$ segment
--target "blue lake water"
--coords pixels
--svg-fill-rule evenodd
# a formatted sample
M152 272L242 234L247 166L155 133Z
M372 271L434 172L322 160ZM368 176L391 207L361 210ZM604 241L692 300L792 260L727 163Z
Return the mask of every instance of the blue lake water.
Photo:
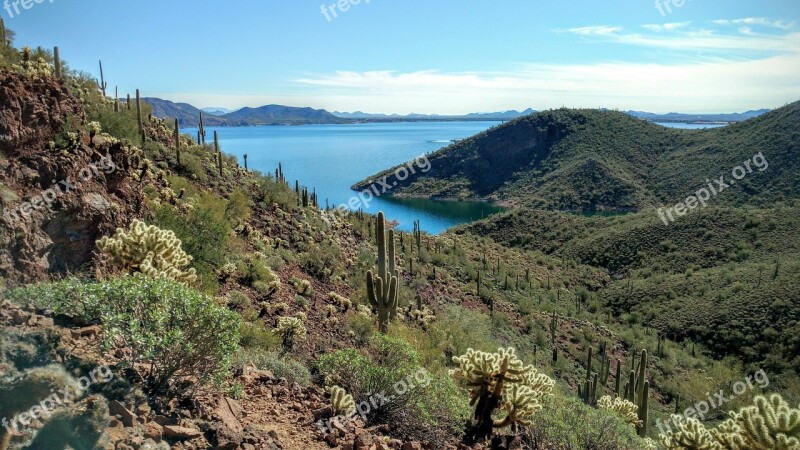
M332 207L347 203L357 193L349 189L353 184L373 174L449 145L452 140L467 138L498 124L497 122L406 122L336 125L233 127L217 128L222 150L237 157L242 165L244 153L248 155L248 168L272 174L280 161L287 180L293 185L295 180L310 188L315 188L323 208L326 198ZM455 225L477 220L503 210L495 205L476 202L441 201L426 199L395 198L384 196L370 202L366 212L374 213L384 211L388 219L399 221L398 229L409 231L413 230L413 221L419 219L423 230L437 234ZM183 132L196 137L197 128L185 128ZM207 128L207 142L212 140L214 128Z
M728 125L725 123L694 123L672 122L653 122L659 125L670 128L687 129L696 129L717 128L722 127Z

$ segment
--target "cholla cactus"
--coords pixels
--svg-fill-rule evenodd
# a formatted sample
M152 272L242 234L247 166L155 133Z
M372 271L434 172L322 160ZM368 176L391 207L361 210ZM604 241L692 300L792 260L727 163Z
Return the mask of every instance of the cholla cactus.
M156 278L162 277L189 284L197 280L195 269L182 270L191 263L192 257L184 252L181 247L181 242L171 230L164 230L152 225L147 225L138 219L133 221L129 230L118 229L113 237L104 237L97 241L97 246L100 251L110 256L113 264L125 270L136 273L140 273Z
M351 414L355 409L355 404L352 396L348 394L344 388L337 386L332 386L329 390L331 397L331 403L333 407L334 416L346 416Z
M299 311L293 316L296 318L300 320L304 323L307 322L308 318L305 312Z
M52 77L54 72L54 68L42 58L38 56L35 60L31 60L31 49L27 47L23 47L23 59L19 64L15 64L13 67L17 72L29 78L39 78Z
M685 419L679 415L673 415L671 418L672 426L677 430L660 435L661 442L667 450L681 450L685 449L700 450L721 450L722 448L719 443L699 420L692 418Z
M306 341L307 332L303 323L298 317L280 317L278 320L278 325L272 332L282 338L284 351L288 352L292 350L295 343Z
M87 124L87 128L92 135L96 135L101 133L102 129L100 123L96 121L92 121Z
M754 406L746 407L737 412L731 414L731 418L722 424L719 429L711 431L713 435L721 442L732 442L738 445L738 449L760 450L777 449L781 450L800 449L800 409L791 407L779 394L774 394L768 398L761 396L755 397Z
M642 421L638 418L638 409L637 405L627 400L618 397L613 399L609 396L603 396L598 400L597 405L600 409L604 409L615 413L623 417L627 422L635 427L639 427Z
M306 296L313 294L313 287L310 281L304 279L296 278L292 278L291 282L295 289L298 294Z
M228 279L234 277L237 271L237 267L235 263L229 262L221 267L218 271L218 277L223 280Z
M495 353L487 353L468 349L466 354L452 359L459 367L450 372L453 377L470 387L471 405L475 405L474 419L475 423L467 433L469 439L476 441L484 440L491 436L493 428L529 426L532 416L541 408L544 396L550 395L555 383L547 376L538 372L532 365L525 366L517 357L513 348L501 348ZM500 409L506 412L505 417L495 420L493 414L495 409Z
M329 292L328 296L328 300L337 306L345 310L346 311L352 307L352 303L351 300L334 292Z

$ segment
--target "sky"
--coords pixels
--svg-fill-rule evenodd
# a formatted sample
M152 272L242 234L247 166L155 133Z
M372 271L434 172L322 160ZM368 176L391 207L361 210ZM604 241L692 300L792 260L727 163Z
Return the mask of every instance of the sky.
M800 0L341 0L0 0L5 25L16 32L15 45L57 47L71 68L99 76L98 59L103 61L104 75L111 89L118 85L121 97L138 89L145 95L206 107L240 108L274 104L377 113L434 113L445 114L567 107L610 108L656 112L713 113L777 107L800 99Z

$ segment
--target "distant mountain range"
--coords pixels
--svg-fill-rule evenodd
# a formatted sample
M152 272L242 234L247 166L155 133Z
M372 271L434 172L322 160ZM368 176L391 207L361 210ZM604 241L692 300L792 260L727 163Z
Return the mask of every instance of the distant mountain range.
M743 113L719 114L686 114L673 112L665 114L657 114L639 111L627 111L628 115L656 122L689 122L693 123L712 122L739 122L762 115L770 111L769 109L760 109L747 111Z
M256 108L247 107L234 111L219 107L209 107L200 109L187 103L176 103L158 98L149 97L142 99L153 107L153 114L157 117L167 119L178 118L181 127L198 127L200 114L203 113L204 125L213 127L220 126L296 125L321 124L339 124L377 122L440 121L506 121L533 114L537 112L531 108L521 111L512 110L500 112L471 113L466 115L412 114L403 115L397 114L372 114L359 111L353 112L329 112L323 109L304 108L279 105L267 105ZM742 113L724 114L687 114L677 113L659 114L637 111L626 111L627 115L655 122L738 122L762 115L770 110L762 109Z
M412 113L407 115L393 114L374 114L358 111L351 113L334 111L332 114L338 117L342 118L362 120L410 120L414 121L423 120L446 121L453 120L509 120L534 113L533 109L529 108L521 112L514 110L502 112L476 113L472 113L465 115L456 115L424 114Z
M209 114L217 116L221 116L236 111L225 108L219 107L206 107L204 108L199 108L203 111Z

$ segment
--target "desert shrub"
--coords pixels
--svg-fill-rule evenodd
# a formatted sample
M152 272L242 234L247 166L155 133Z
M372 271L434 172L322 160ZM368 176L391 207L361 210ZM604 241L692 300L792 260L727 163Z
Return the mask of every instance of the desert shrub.
M268 351L261 349L243 349L234 354L234 367L240 370L246 365L251 363L261 370L268 370L277 378L285 378L290 383L296 382L303 386L308 386L311 382L311 375L308 369L300 362L279 353Z
M555 448L569 450L593 449L598 450L637 450L648 448L644 441L637 436L634 428L627 424L623 418L613 413L589 407L576 398L556 395L545 399L543 409L537 413L536 418L530 426L523 430L523 442L530 448Z
M261 294L265 296L270 296L276 293L280 289L281 285L280 279L265 262L265 258L260 255L247 255L247 259L239 264L237 269L241 275L240 281L253 287Z
M231 225L234 228L244 222L250 217L251 209L250 209L252 202L248 196L243 192L237 188L229 197L228 202L225 208L225 217Z
M85 320L103 322L104 348L110 349L120 345L130 350L126 357L128 364L143 363L149 366L149 371L144 375L149 387L156 392L165 388L170 380L185 376L192 376L202 381L223 372L229 364L230 355L237 349L239 320L236 314L216 305L212 298L191 289L184 284L161 278L157 279L139 275L93 282L70 280L27 287L12 293L13 297L32 301L40 307L67 314L73 314Z
M240 345L245 348L250 348L268 350L275 350L281 348L281 339L277 336L262 323L256 319L256 321L242 321L239 328L240 340Z
M201 283L204 289L217 288L217 270L225 264L225 250L230 231L230 227L219 210L214 205L214 197L210 195L202 197L192 209L187 212L181 212L169 206L163 206L155 209L155 223L162 228L172 230L182 243L183 249L193 257L193 266L201 279Z
M38 308L51 310L54 314L67 316L79 324L99 324L102 318L104 294L100 285L75 278L69 278L64 280L52 283L44 283L36 285L29 285L11 290L5 293L5 297L14 302L22 305L32 303Z
M301 255L299 264L305 271L319 279L324 281L328 281L334 278L339 272L341 265L340 259L341 251L337 246L330 242L326 241L319 245L314 245L306 252Z
M366 343L371 338L375 331L375 325L374 327L375 320L371 317L367 317L360 314L356 314L350 318L348 323L349 329L357 343L362 344Z
M317 364L328 385L337 385L346 389L353 397L357 405L374 400L381 406L374 408L370 406L365 418L370 423L392 423L399 434L408 437L443 442L446 436L461 430L469 413L466 399L449 377L434 376L421 367L419 357L413 348L404 340L379 334L370 339L369 345L370 357L353 348L321 356ZM385 396L385 404L379 396Z

